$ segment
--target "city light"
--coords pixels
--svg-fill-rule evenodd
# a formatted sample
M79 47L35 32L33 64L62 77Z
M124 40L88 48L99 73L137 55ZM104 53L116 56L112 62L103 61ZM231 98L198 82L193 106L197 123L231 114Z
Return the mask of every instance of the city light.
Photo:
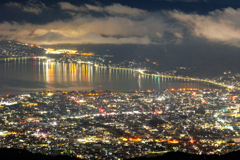
M101 108L98 110L103 113L105 111L103 110L105 109Z
M109 82L115 77L113 73L120 72L125 75L134 74L137 78L139 88L132 91L112 91L104 90L108 87L105 82L99 81L96 86L102 90L82 91L83 87L77 91L57 91L59 92L45 91L29 94L15 95L8 94L0 96L1 118L1 123L5 126L4 130L9 127L15 130L11 132L1 131L0 136L3 138L8 135L14 135L13 140L8 142L13 146L16 144L20 145L24 144L28 145L31 143L22 138L26 135L35 136L36 142L30 150L38 147L42 153L47 153L43 147L53 144L62 149L61 154L68 150L68 146L71 146L71 151L74 152L81 150L76 156L86 158L87 152L77 145L88 144L92 150L100 146L104 151L111 150L107 145L118 145L122 147L133 146L141 150L134 150L137 154L132 155L164 153L169 151L158 151L153 148L166 146L173 151L181 151L199 154L225 153L221 147L229 145L228 141L231 141L231 146L238 145L239 139L239 126L237 119L240 115L239 111L238 92L240 88L238 83L231 83L217 79L209 79L177 76L172 73L154 71L141 66L134 62L128 62L129 66L113 63L114 61L108 60L101 56L95 56L91 53L79 52L77 50L59 49L49 48L45 50L47 54L63 54L61 58L38 57L34 55L27 57L33 61L33 70L36 70L38 64L43 66L44 78L51 88L56 80L60 83L69 81L74 82L78 81L92 83L98 80L101 76L93 78L92 74L99 71L104 72L109 71ZM170 81L175 80L188 81L216 85L221 88L216 89L195 87L189 83L185 88L178 88L173 85L165 89L157 90L150 88L143 90L145 80L151 80L160 87L161 82L166 80ZM59 75L64 74L63 79L52 76L57 72ZM5 58L6 61L16 60L18 58ZM211 151L200 150L199 148L210 148ZM143 152L139 146L144 144L145 149ZM149 60L153 64L157 65L157 62ZM103 61L111 63L106 66ZM130 66L134 63L137 66ZM58 66L62 66L59 70ZM212 135L216 135L217 139Z
M78 50L63 49L60 49L56 50L52 48L46 48L48 49L44 49L46 50L46 54L60 54L75 55L81 55L90 56L95 55L93 53L89 53L81 52L79 54Z
M195 140L190 140L189 142L192 144L196 143L195 142Z

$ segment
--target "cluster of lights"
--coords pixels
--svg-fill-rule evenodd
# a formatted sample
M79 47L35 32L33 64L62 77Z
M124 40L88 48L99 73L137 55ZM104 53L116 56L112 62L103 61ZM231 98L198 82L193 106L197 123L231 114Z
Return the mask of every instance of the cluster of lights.
M87 101L80 99L82 100L77 100L78 103L83 103Z
M62 54L77 55L90 55L90 56L95 54L91 53L78 53L78 51L76 50L62 49L56 50L52 48L47 48L49 49L44 49L46 50L46 54Z
M99 110L102 114L104 111L104 109L103 108L99 108Z
M189 143L194 144L195 142L195 140L190 140Z

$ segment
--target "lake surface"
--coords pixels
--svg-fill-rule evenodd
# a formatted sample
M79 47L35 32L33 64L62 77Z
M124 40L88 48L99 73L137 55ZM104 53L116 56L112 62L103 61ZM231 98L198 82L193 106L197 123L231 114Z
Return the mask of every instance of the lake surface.
M0 61L0 95L5 94L10 94L25 93L43 91L54 91L58 90L71 91L89 91L93 90L98 91L112 90L110 91L147 90L152 89L157 90L175 88L220 88L217 86L205 83L188 81L177 80L165 78L157 77L147 77L143 76L136 72L129 71L95 67L92 65L85 64L67 63L46 62L37 60L12 60L10 61Z

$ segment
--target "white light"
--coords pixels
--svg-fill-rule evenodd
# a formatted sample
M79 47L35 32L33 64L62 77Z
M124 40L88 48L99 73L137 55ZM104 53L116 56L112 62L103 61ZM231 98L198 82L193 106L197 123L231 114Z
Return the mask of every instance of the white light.
M79 103L81 103L85 102L85 100L78 100Z
M233 88L235 86L228 86L228 88Z
M4 132L0 132L0 136L4 136L7 135L8 132L6 131L2 131Z

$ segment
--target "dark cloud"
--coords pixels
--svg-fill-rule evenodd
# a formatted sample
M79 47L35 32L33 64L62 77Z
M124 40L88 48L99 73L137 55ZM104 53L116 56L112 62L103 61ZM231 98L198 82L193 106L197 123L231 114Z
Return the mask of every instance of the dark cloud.
M38 15L39 14L44 10L48 9L45 4L39 1L29 1L25 4L15 2L11 2L11 1L5 4L6 7L14 8L18 8L22 10L24 12L26 12L36 14Z

